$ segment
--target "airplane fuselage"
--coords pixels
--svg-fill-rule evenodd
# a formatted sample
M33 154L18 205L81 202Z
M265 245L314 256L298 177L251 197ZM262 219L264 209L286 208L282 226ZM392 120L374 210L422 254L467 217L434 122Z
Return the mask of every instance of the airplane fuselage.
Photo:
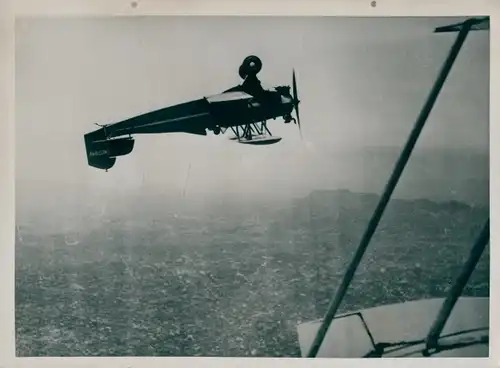
M239 101L234 101L222 103L212 103L211 110L214 118L213 125L226 128L244 125L245 124L255 123L278 118L284 116L286 121L294 109L293 99L276 91L267 90L260 95L249 100ZM223 97L226 93L219 95Z
M112 124L100 125L100 128L84 135L85 146L89 165L98 168L107 170L113 166L117 157L129 154L133 149L135 140L131 136L138 134L183 133L202 135L207 135L208 130L217 135L229 128L236 132L240 126L244 131L245 143L256 141L252 139L254 129L259 134L271 134L264 122L282 117L286 124L296 119L292 117L292 112L295 108L298 116L298 100L296 91L295 74L293 72L293 98L290 92L291 86L278 86L268 90L263 89L260 82L256 76L262 65L260 59L255 56L248 56L243 62L239 70L240 77L244 79L243 83L215 95L203 97L145 113ZM267 144L280 141L275 137L271 139L259 140L259 144ZM300 122L297 117L297 122L300 130ZM235 133L240 141L239 133ZM255 128L259 123L261 128Z

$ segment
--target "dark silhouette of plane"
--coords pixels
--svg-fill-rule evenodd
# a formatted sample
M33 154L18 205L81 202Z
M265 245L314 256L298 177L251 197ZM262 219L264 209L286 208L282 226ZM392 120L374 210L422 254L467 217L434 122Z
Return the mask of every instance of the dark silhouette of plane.
M272 135L267 126L267 120L281 118L287 123L294 122L300 127L298 107L297 84L294 70L292 77L293 96L290 92L290 86L278 86L268 90L263 88L257 75L262 68L262 62L258 56L250 55L244 59L239 68L239 75L243 80L242 84L233 87L219 94L190 101L143 114L123 121L105 125L96 124L101 128L84 135L88 164L93 167L106 170L114 166L116 157L126 155L132 152L135 142L132 135L136 134L184 133L202 135L207 135L207 131L211 131L216 135L224 133L230 128L235 135L231 139L241 143L257 145L266 145L279 142L282 138ZM296 118L291 115L295 108Z

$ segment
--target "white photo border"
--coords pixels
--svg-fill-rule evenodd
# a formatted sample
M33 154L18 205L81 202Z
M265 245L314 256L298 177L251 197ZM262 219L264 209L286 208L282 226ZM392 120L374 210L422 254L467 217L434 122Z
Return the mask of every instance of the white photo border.
M499 81L500 77L500 40L498 35L500 4L499 0L426 0L376 0L376 5L370 0L170 0L93 0L0 0L0 78L2 89L0 101L0 172L0 207L1 211L0 226L0 291L1 295L0 312L0 367L66 367L70 365L77 367L139 367L182 366L192 364L207 367L217 366L236 367L331 367L332 365L346 367L360 367L364 365L391 367L402 365L409 367L424 364L428 367L487 367L500 366L500 340L498 329L500 318L494 311L500 310L499 289L500 282L498 266L490 267L490 358L477 359L469 358L427 358L424 362L417 358L376 359L334 359L274 358L176 358L172 357L158 358L15 358L14 238L15 219L14 186L15 161L14 70L15 65L14 44L14 23L16 17L68 16L72 17L87 16L181 15L322 15L351 16L465 16L490 15L490 101L500 101ZM497 135L499 115L498 104L490 102L490 169L490 192L491 212L494 213L499 178L495 170L498 151L493 138ZM491 265L500 264L500 249L491 245ZM492 230L489 244L496 244L496 233ZM491 229L498 220L494 214L491 218Z

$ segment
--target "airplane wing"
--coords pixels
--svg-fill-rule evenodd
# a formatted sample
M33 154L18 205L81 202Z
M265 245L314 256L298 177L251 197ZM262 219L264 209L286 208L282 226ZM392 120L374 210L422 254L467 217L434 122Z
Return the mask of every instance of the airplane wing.
M207 97L207 101L212 105L216 104L221 103L236 101L248 101L254 97L240 89L242 87L237 86L222 93Z
M479 30L489 30L490 24L489 17L479 17L477 18L471 18L466 21L454 24L439 27L435 29L434 33L446 33L459 32L465 24L465 22L469 22L471 25L470 30L474 31Z
M177 132L182 132L194 134L206 135L206 129L215 123L215 121L218 117L213 108L219 105L225 105L239 101L247 101L254 97L244 92L236 91L219 94L172 106L137 116L123 121L108 125L103 128L106 132L108 138L134 134L168 133Z
M88 164L94 167L107 170L114 166L117 156L128 155L133 149L135 141L129 135L138 134L177 133L182 132L192 134L206 135L207 128L214 126L217 120L226 118L231 109L228 104L233 104L249 100L252 96L240 91L232 91L179 104L140 115L118 122L106 125L92 132L85 134L84 138L86 149Z

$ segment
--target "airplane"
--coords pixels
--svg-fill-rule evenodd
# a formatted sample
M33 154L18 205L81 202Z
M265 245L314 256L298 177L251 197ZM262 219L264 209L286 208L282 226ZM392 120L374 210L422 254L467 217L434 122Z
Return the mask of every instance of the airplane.
M432 87L390 176L343 277L327 308L323 318L299 323L296 328L301 357L311 358L369 358L400 357L489 357L489 339L490 306L489 297L464 296L464 290L480 258L489 242L490 226L488 217L470 250L469 255L445 296L436 298L424 298L392 304L383 304L363 309L338 312L381 220L385 210L407 164L441 90L470 31L489 30L489 17L470 18L464 22L436 28L434 32L438 34L457 33L456 39ZM85 136L89 156L89 147L94 151L104 137L109 144L112 138L134 133L185 132L195 134L206 134L206 129L218 134L224 129L251 125L253 114L283 116L285 121L292 121L291 112L296 109L299 128L298 105L295 76L293 80L294 95L282 94L278 88L271 93L281 99L281 103L265 102L251 87L259 86L258 80L249 78L245 71L251 70L254 78L261 66L249 57L240 68L240 76L248 82L213 97L202 99L155 112L102 128ZM131 151L134 143L127 143L122 146L118 145L103 155L93 154L88 163L99 168L112 167L120 148ZM202 117L184 116L189 109L203 113ZM248 119L243 122L230 123L230 118ZM242 138L242 144L246 135L237 135L236 139ZM200 105L206 109L196 110ZM112 144L99 149L108 149ZM243 102L250 102L244 106Z
M391 304L381 304L363 309L353 310L337 313L375 232L393 192L411 156L412 152L442 88L459 54L470 31L490 30L490 17L472 17L462 22L435 28L434 34L457 34L455 40L422 108L408 139L405 144L364 232L337 290L332 297L323 318L299 323L296 328L302 357L313 358L358 358L433 357L488 357L490 351L489 342L490 303L488 297L463 296L465 289L490 239L490 222L488 217L471 248L468 256L448 291L444 297L418 299Z
M283 118L284 123L296 123L300 131L299 103L295 71L292 72L293 96L290 92L290 86L278 86L267 90L262 87L257 75L262 70L262 61L258 56L250 55L243 60L238 71L243 82L218 94L193 100L140 115L116 123L105 125L96 124L101 128L84 135L85 144L88 164L93 167L107 171L114 166L118 156L123 156L132 152L135 142L131 134L186 133L200 135L207 135L207 131L211 131L216 135L223 134L230 128L234 134L230 139L239 143L254 145L267 145L279 142L281 137L273 136L267 125L267 120L272 119ZM295 109L296 118L291 115Z

